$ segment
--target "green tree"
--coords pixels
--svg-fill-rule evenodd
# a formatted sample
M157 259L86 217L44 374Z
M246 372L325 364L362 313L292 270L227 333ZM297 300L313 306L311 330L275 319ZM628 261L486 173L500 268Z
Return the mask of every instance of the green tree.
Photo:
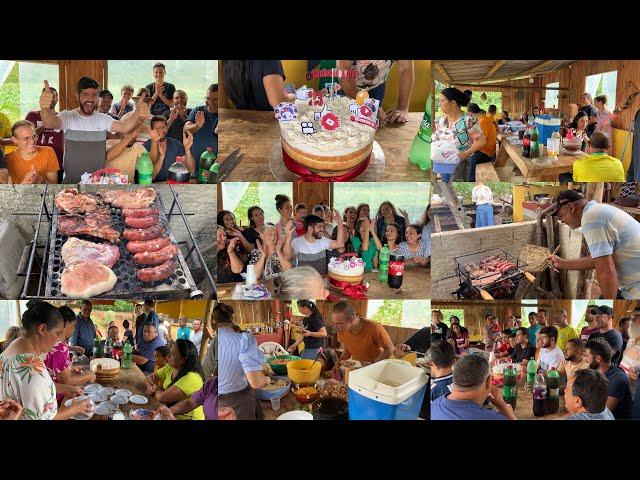
M390 300L388 299L383 301L382 305L372 317L373 320L381 324L386 325L401 327L403 305L401 300Z
M451 326L450 318L453 316L457 316L460 320L460 325L464 327L464 309L442 309L441 311L443 315L443 321L446 325Z

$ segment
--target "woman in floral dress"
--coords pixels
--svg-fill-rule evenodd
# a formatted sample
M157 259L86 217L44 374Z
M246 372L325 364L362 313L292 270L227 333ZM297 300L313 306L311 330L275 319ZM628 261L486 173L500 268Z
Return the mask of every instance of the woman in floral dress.
M615 114L609 111L606 106L608 99L606 95L601 95L594 98L594 103L597 110L596 123L595 131L600 131L606 133L609 139L610 145L612 145L613 140L612 121L615 117ZM607 154L611 155L612 146L607 150Z
M46 302L36 302L22 316L23 334L10 345L0 356L0 401L12 400L23 406L21 419L36 420L67 419L79 413L91 412L92 407L91 401L87 400L73 402L71 406L58 408L56 398L56 389L43 360L44 356L53 348L62 336L64 329L63 319L58 309Z

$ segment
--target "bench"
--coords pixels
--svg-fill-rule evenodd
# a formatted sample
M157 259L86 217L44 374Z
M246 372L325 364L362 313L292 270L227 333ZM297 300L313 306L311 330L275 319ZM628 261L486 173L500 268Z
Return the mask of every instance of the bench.
M501 181L496 170L492 162L488 162L486 163L481 163L476 165L476 180L487 182L487 181L494 182L499 182Z

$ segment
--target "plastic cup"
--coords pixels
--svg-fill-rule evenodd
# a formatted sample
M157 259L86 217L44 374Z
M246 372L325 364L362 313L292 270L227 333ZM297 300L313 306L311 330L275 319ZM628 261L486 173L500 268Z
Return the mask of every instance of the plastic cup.
M271 398L271 402L272 410L275 411L279 410L280 408L280 397L274 397L276 398Z

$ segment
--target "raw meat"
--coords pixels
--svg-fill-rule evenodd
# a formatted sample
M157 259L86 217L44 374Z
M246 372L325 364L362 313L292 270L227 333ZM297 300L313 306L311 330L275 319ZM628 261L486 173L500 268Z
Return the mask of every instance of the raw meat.
M64 244L61 251L62 259L67 267L74 264L90 261L100 263L110 268L117 263L120 257L119 247L111 244L97 243L82 240L71 236Z
M171 244L155 252L144 252L133 255L133 261L138 264L151 265L158 265L164 263L177 255L179 251L178 246Z
M172 241L168 237L164 236L159 238L150 240L142 241L129 241L126 246L127 250L133 254L145 252L154 252L159 250L169 245Z
M95 212L83 216L79 215L58 216L58 231L63 235L69 236L88 235L97 238L102 238L114 243L118 243L120 238L119 232L114 229L111 224L111 214L109 208L103 208Z
M173 260L168 260L168 261L158 266L140 269L137 272L137 277L140 281L147 282L161 281L167 279L174 273L176 269L175 264Z
M133 241L140 241L149 240L157 238L161 236L165 233L165 228L161 225L157 225L150 228L142 229L125 229L123 233L123 237L128 240Z
M79 194L77 189L67 188L57 194L54 201L56 206L60 212L73 213L79 214L95 212L98 209L99 205L98 199L93 195Z
M140 229L153 227L159 224L159 218L156 216L151 216L147 217L140 217L142 218L134 217L129 217L125 218L124 222L127 227L136 228Z
M101 190L99 193L102 198L108 203L117 208L147 208L155 201L156 193L153 188L142 188L133 191L117 190Z
M96 262L81 262L65 268L61 276L61 292L65 295L72 298L91 298L112 290L117 282L117 278L112 270L103 264Z
M122 210L122 216L125 218L132 217L139 218L153 216L158 216L160 211L156 208L126 208Z

